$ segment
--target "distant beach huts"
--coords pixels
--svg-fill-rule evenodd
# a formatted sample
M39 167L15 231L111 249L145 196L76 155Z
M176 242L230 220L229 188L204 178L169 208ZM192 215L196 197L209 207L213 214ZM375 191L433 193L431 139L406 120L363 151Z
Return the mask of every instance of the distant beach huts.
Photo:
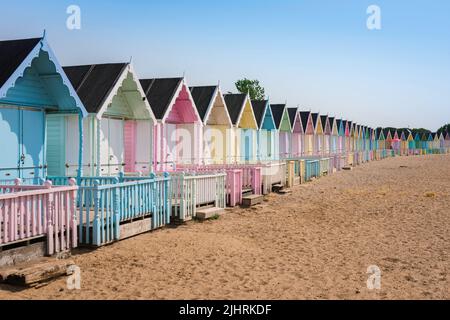
M393 156L410 156L422 154L441 154L450 152L449 132L433 133L370 127L351 121L264 100L251 100L250 94L224 94L219 85L189 87L185 77L140 79L132 63L111 63L61 67L44 37L24 40L0 41L0 148L3 154L0 160L0 255L16 254L2 249L13 244L19 248L28 248L31 240L42 243L47 254L70 250L78 245L101 246L144 232L194 219L208 219L222 214L225 206L250 206L263 202L263 195L273 192L287 193L285 188L371 161Z

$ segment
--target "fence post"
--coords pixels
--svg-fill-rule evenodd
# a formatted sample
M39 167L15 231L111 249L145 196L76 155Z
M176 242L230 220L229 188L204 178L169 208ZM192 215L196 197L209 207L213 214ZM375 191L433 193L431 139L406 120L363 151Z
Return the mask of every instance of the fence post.
M118 186L114 186L113 189L113 197L114 223L114 239L119 241L120 237L120 194ZM115 177L113 184L117 184L119 183L119 179Z
M46 205L47 209L47 251L48 255L53 255L54 251L54 239L53 218L54 220L53 194L48 192L47 197L47 201ZM46 189L51 189L53 184L49 181L45 181L44 185Z
M72 211L72 219L69 224L71 229L72 235L72 246L73 248L77 247L78 240L77 237L77 223L76 208L76 204L77 190L74 190L70 192L70 202L69 206L71 211ZM76 180L72 178L70 179L69 180L69 185L72 186L76 186ZM69 233L69 230L65 231Z
M170 208L171 208L170 201L171 197L169 197L170 185L169 185L171 181L170 176L171 175L167 172L164 172L164 182L163 180L164 186L164 206L165 220L165 224L170 224L170 217L171 213Z
M100 192L99 188L100 182L99 180L95 180L93 183L94 189L93 187L94 195L94 215L95 213L93 224L93 244L97 246L101 245L101 225L99 213L100 199ZM89 216L86 218L89 219Z
M159 227L159 215L157 205L158 198L156 182L156 177L155 173L151 172L149 176L150 180L153 182L150 187L151 197L152 200L151 205L152 210L151 229L155 229Z
M124 181L124 177L125 175L123 171L119 172L118 184L119 183L125 182Z

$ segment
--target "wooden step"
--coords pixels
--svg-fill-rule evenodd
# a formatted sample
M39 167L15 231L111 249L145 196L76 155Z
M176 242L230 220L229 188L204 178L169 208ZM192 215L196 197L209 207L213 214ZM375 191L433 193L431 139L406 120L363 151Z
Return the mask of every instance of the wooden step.
M343 167L342 170L351 171L353 168L349 166L345 166L347 167Z
M214 207L210 207L212 208L203 208L196 211L196 218L200 220L205 220L213 218L220 215L224 213L225 210L222 208Z
M262 195L251 195L242 198L242 206L245 207L250 207L263 202L264 196Z

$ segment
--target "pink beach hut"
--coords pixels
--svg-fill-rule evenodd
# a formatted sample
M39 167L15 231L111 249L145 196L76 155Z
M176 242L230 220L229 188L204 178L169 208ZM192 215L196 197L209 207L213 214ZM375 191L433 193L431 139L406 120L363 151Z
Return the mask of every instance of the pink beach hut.
M292 157L297 158L302 156L303 144L303 138L304 132L298 108L287 108L288 112L292 126L292 134L291 149Z
M176 169L176 164L200 164L201 160L202 146L202 121L195 104L188 86L184 77L179 78L170 78L148 79L140 80L142 86L156 119L156 125L154 135L154 171L164 171Z

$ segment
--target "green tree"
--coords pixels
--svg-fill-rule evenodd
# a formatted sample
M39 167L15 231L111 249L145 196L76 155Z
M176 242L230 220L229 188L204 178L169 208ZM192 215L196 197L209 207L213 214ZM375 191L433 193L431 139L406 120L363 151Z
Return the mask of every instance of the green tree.
M443 131L445 135L446 132L449 132L450 134L450 124L447 124L445 125L438 130L437 133L440 135Z
M260 84L258 80L250 80L246 78L239 80L234 84L239 92L244 94L249 93L251 99L254 100L264 100L265 98L265 90Z

